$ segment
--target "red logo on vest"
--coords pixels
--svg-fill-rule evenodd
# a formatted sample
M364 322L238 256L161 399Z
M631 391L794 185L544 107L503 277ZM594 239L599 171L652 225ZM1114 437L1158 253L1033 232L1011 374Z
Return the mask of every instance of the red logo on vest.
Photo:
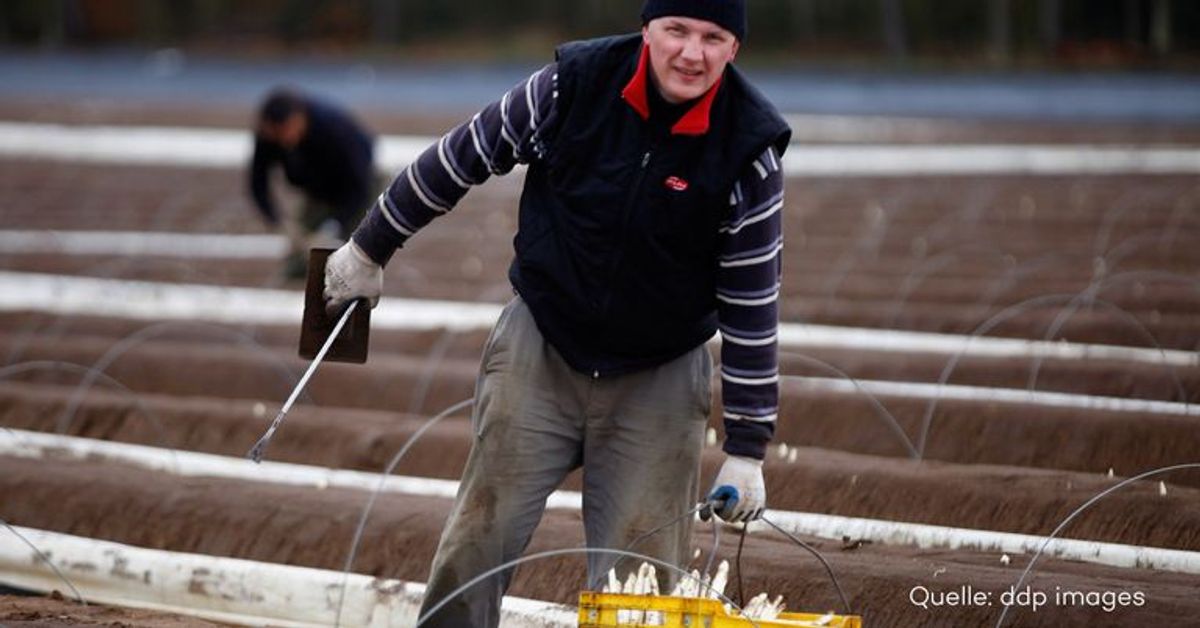
M689 187L689 183L685 180L676 176L669 176L664 182L665 187L678 192L683 192Z

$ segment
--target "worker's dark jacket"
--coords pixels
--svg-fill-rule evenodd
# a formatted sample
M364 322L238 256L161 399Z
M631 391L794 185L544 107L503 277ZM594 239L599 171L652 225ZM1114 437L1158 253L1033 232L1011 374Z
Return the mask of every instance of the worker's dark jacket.
M250 186L256 206L267 220L274 223L278 220L278 211L270 194L268 180L271 167L282 164L288 181L310 197L331 207L337 220L347 227L369 205L373 191L373 138L348 113L325 103L310 99L306 103L308 126L304 137L294 149L290 150L257 136L250 172Z
M754 159L772 145L782 155L791 133L772 105L729 65L718 89L712 90L672 126L646 124L645 84L631 91L628 77L646 81L645 54L639 58L640 34L565 44L558 51L559 121L543 158L530 165L521 199L515 258L509 278L531 310L543 334L575 369L597 375L615 374L665 362L688 351L710 338L716 331L717 229L729 211L732 186Z

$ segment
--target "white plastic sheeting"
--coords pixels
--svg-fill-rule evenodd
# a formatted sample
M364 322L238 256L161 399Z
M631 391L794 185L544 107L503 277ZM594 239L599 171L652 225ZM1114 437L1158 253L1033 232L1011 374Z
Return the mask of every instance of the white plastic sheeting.
M74 437L17 430L0 430L0 455L41 459L67 458L81 460L105 459L183 476L204 476L309 486L316 488L336 487L371 490L380 485L381 476L365 472L341 471L304 465L264 462L259 466L242 459ZM1010 553L1031 553L1041 546L1044 537L993 531L797 512L771 510L765 514L774 522L792 533L838 540L847 537L881 544ZM1142 568L1200 575L1200 552L1194 552L1059 538L1050 544L1046 554L1052 557L1129 568ZM451 498L456 494L457 482L413 477L389 477L383 483L384 491ZM547 507L578 510L583 502L578 492L560 490L553 493ZM763 532L766 524L751 525L751 533Z
M209 128L135 126L76 126L40 123L0 122L0 155L15 157L129 165L216 168L242 168L248 165L254 147L250 130ZM386 170L397 171L416 158L436 138L415 136L384 136L377 144L376 158L379 166Z
M191 259L255 259L278 260L288 252L288 242L284 236L278 235L120 231L11 230L0 231L0 250L8 254L127 256L149 256Z
M127 607L151 609L247 626L325 627L334 625L343 579L341 572L202 555L148 549L17 526L14 530L41 552L41 556L6 528L0 528L0 583L16 588L40 592L58 590L69 596L73 594L42 558L47 558L87 601ZM347 579L340 625L408 628L416 623L425 585L350 573ZM569 607L527 599L506 597L503 603L502 625L515 628L566 628L576 626L577 612Z
M269 324L300 325L303 309L303 293L297 291L115 280L0 271L0 311L46 311L58 314L158 320L195 320L229 324ZM372 327L379 329L449 329L456 330L487 329L495 323L501 309L500 305L389 298L372 311Z
M1034 554L1047 540L1041 536L910 523L905 523L805 513L768 510L764 516L780 527L794 534L804 534L824 538L862 540L889 545L904 545L930 549L945 548L1005 554ZM1108 565L1116 567L1149 569L1190 574L1200 574L1200 552L1195 552L1060 538L1050 541L1045 550L1046 557ZM766 523L751 523L751 531L766 531Z
M1200 174L1200 151L1193 147L1166 146L962 144L954 145L820 145L798 144L790 147L783 162L786 175L820 177L1015 174L1050 175L1075 174ZM252 146L249 130L205 128L114 126L74 126L38 123L0 122L0 156L151 166L157 165L220 168L242 168L249 162ZM402 169L437 139L429 136L384 136L379 139L377 161L382 169L394 172Z
M78 460L102 459L184 477L206 477L311 487L317 489L335 488L426 496L453 499L457 493L458 481L393 475L385 477L381 474L271 461L255 463L248 459L93 439L19 430L0 429L0 455L40 459L68 458ZM581 494L572 491L557 491L548 498L547 507L580 510L582 502Z
M270 324L299 325L303 304L303 294L292 291L175 283L167 283L0 271L0 311L41 311L67 315L87 315L150 320L196 320L232 324ZM997 358L1038 358L1064 360L1114 360L1179 367L1200 367L1200 354L1194 352L1133 347L961 335L788 323L779 326L778 338L781 348L824 347L902 353L927 353L950 356L961 352L967 356ZM408 299L386 297L372 313L373 329L421 329L442 328L462 331L491 328L502 309L497 304ZM192 247L180 233L180 248Z

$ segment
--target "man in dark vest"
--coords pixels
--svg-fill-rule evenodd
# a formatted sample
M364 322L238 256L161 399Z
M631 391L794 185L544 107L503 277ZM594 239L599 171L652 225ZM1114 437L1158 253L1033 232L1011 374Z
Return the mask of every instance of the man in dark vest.
M755 519L766 505L761 466L779 408L776 335L782 237L783 175L780 162L791 132L771 104L730 64L746 34L745 0L647 0L640 34L565 44L553 62L438 141L398 176L327 266L326 299L333 309L356 297L378 300L384 263L419 229L454 206L470 187L521 164L528 164L509 276L517 296L504 309L484 349L472 420L473 444L454 507L437 550L422 612L428 626L495 626L511 569L484 580L431 611L449 594L475 576L520 556L543 512L546 498L571 470L583 466L583 517L588 547L638 551L677 566L688 561L690 524L699 492L699 462L712 402L709 339L719 331L726 457L712 487L727 499L717 515L732 522ZM588 570L593 583L613 566L622 572L638 567L611 554L588 554ZM663 587L675 578L667 569L658 569Z
M323 242L347 240L373 196L379 189L373 164L373 138L349 112L290 88L277 88L270 93L260 106L256 122L254 151L249 171L249 187L256 208L267 223L282 230L289 240L289 255L285 262L284 274L288 278L303 278L308 250L315 235ZM284 208L271 192L270 175L276 167L281 168L286 180L301 193L301 199Z

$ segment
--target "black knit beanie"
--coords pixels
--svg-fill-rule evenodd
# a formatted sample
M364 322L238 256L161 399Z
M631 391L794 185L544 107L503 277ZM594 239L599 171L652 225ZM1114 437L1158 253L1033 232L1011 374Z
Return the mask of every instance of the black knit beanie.
M641 16L643 25L656 18L666 16L681 16L705 20L719 25L734 34L739 41L744 40L748 29L744 0L645 0Z

